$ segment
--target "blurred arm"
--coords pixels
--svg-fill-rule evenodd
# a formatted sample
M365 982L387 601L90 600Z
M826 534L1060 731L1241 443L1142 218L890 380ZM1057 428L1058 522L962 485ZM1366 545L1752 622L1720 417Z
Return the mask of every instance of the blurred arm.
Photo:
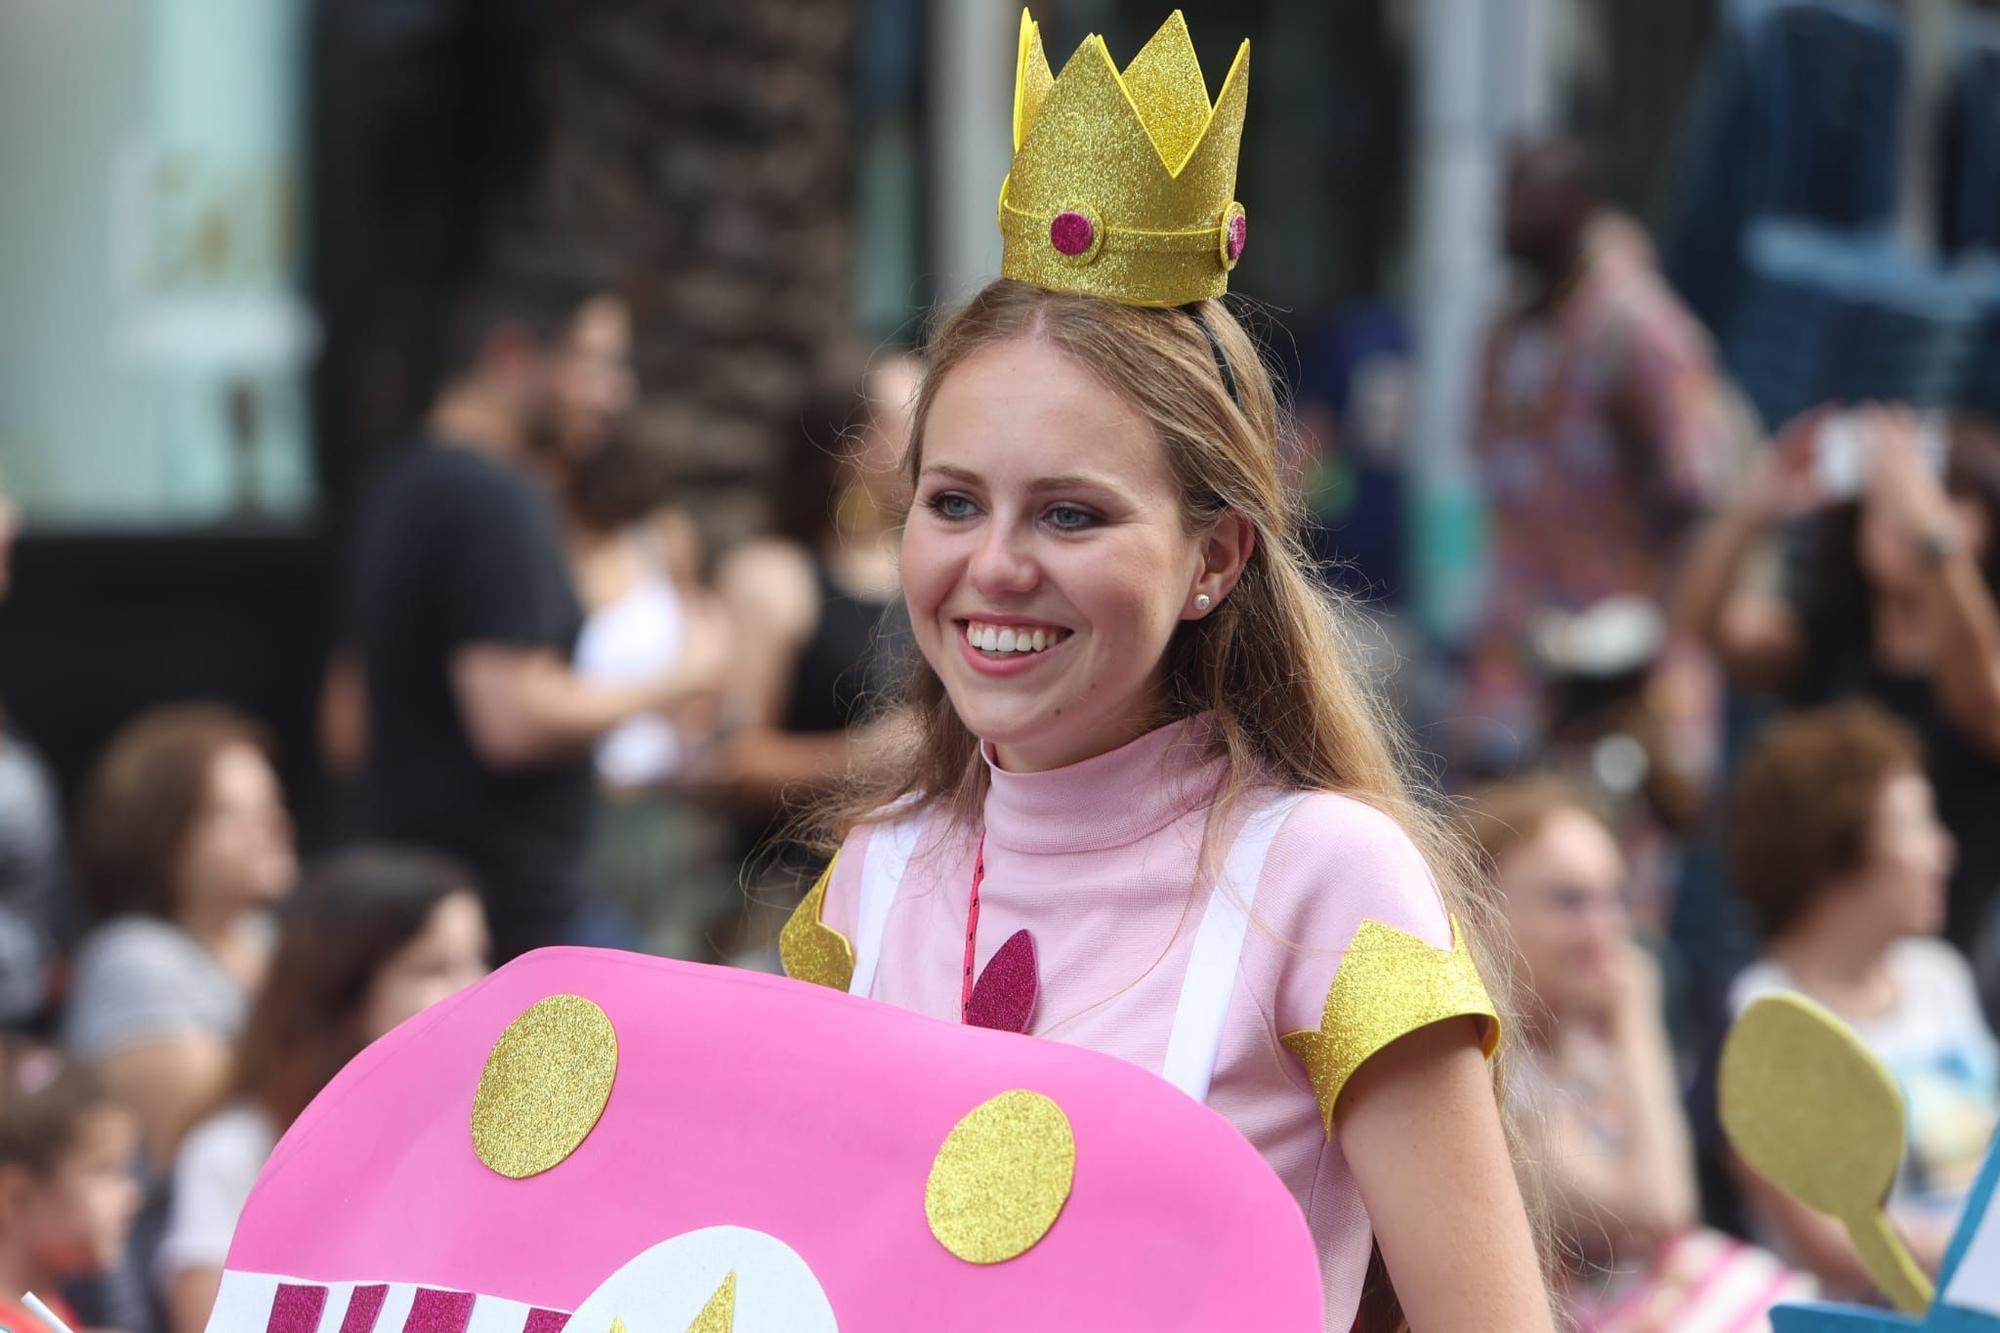
M1626 1140L1618 1152L1607 1152L1566 1107L1551 1112L1545 1161L1549 1174L1553 1219L1559 1233L1587 1241L1601 1237L1613 1255L1643 1258L1696 1221L1698 1205L1690 1137L1679 1100L1671 1053L1657 1017L1629 1006L1612 1021L1614 1050L1627 1107Z
M732 674L731 701L745 726L761 728L778 728L797 669L800 654L817 626L820 610L811 562L806 553L788 542L765 540L746 543L728 556L718 573L717 589L742 645L741 660Z
M1957 729L1989 754L2000 754L2000 615L1982 571L1964 544L1936 565L1935 576L1939 607L1936 682L1940 702Z
M1349 1079L1336 1111L1341 1146L1362 1193L1378 1244L1411 1328L1429 1332L1447 1330L1517 1333L1554 1329L1551 1308L1474 1020L1456 1018L1403 1036L1370 1059Z
M360 660L350 649L339 649L330 658L322 686L318 716L318 727L322 762L328 772L337 777L348 777L358 773L366 762L369 724L365 677Z
M630 717L649 711L665 711L709 693L726 650L714 645L687 652L663 680L634 687L591 683L578 676L553 650L492 644L472 644L452 654L449 677L470 740L481 761L498 770L515 770L574 756Z
M1755 1210L1780 1237L1786 1257L1808 1269L1837 1292L1874 1292L1874 1285L1842 1223L1790 1197L1732 1156L1729 1168ZM1897 1227L1918 1264L1933 1277L1940 1269L1951 1239L1952 1226L1948 1223Z
M1746 586L1752 556L1773 530L1774 518L1752 499L1734 507L1710 522L1697 538L1685 563L1674 598L1671 622L1676 633L1706 644L1719 657L1731 678L1740 686L1761 691L1781 690L1797 674L1804 648L1804 635L1796 611L1782 599Z
M851 729L821 733L799 733L783 730L785 706L795 683L801 653L816 628L821 609L809 556L793 545L775 540L748 543L730 556L718 573L718 589L743 646L731 698L741 725L724 743L711 778L712 787L727 798L762 807L778 803L790 789L824 786L847 773L862 731Z
M172 1163L181 1136L222 1098L228 1074L230 1054L225 1043L211 1034L191 1033L147 1040L115 1049L100 1060L99 1067L110 1095L135 1113L149 1159L156 1163Z
M223 1270L203 1267L182 1269L175 1273L168 1283L166 1293L170 1333L203 1333L211 1316L220 1285Z

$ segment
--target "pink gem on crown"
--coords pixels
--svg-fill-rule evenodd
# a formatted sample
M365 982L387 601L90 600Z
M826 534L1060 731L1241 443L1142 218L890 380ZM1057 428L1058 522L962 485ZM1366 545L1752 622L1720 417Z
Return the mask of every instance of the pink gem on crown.
M1228 257L1233 262L1239 259L1247 243L1247 216L1241 213L1236 213L1228 221L1227 249Z
M1050 242L1059 253L1070 256L1080 255L1089 250L1095 238L1095 228L1089 217L1080 212L1072 210L1059 213L1050 223Z

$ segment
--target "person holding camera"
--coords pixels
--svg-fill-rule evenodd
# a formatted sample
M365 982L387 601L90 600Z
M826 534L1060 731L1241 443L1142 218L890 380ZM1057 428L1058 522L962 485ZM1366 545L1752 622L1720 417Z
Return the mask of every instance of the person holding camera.
M1735 502L1702 532L1684 572L1675 613L1680 631L1710 644L1736 687L1807 707L1856 697L1876 703L1914 728L1923 742L1943 821L1959 845L1945 933L1955 944L1988 960L1987 991L1994 993L1994 901L2000 885L2000 828L1989 816L2000 803L2000 602L2000 434L1992 424L1965 415L1923 423L1906 407L1870 407L1849 412L1820 409L1793 421L1759 460ZM1792 553L1785 577L1774 577L1768 553L1783 536Z

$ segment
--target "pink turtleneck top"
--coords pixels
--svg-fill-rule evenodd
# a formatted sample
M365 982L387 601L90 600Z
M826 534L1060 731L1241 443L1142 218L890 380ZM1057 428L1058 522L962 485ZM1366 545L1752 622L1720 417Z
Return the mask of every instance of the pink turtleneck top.
M1206 818L1225 765L1206 745L1207 722L1196 718L1166 726L1108 753L1056 771L1017 774L994 767L984 813L984 875L976 950L978 970L1017 929L1030 930L1038 953L1039 994L1029 1033L1094 1048L1160 1072L1194 938L1210 892L1196 872ZM1358 926L1371 919L1449 951L1453 930L1421 853L1387 815L1348 797L1316 792L1293 807L1268 846L1206 1100L1255 1145L1297 1198L1318 1244L1329 1331L1352 1326L1373 1241L1369 1219L1336 1133L1329 1137L1307 1068L1280 1041L1284 1034L1320 1029L1331 984ZM888 912L872 996L948 1021L959 1020L967 917L979 831L953 830L941 816L925 825ZM882 827L870 825L850 836L827 881L819 920L853 940L867 843ZM1235 827L1274 792L1249 794L1232 814ZM1219 834L1224 854L1237 830L1232 825Z

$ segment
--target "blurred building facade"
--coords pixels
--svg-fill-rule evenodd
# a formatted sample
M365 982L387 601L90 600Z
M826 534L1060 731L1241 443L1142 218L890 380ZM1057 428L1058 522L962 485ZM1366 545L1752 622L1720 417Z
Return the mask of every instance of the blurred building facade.
M561 255L632 298L639 318L642 436L673 455L715 543L754 530L802 388L828 365L888 342L917 342L932 303L962 296L998 264L990 201L1004 163L1015 0L741 0L728 6L633 0L12 0L0 17L0 442L0 482L21 500L28 523L0 636L0 699L71 781L106 734L143 705L169 698L222 697L272 721L310 816L312 706L335 615L337 552L357 491L410 438L429 389L444 304L467 274L523 250ZM1314 333L1359 305L1406 323L1421 282L1425 155L1426 5L1384 0L1328 6L1188 0L1187 16L1212 81L1244 35L1254 41L1256 97L1239 187L1257 224L1237 282L1288 377L1309 384ZM1578 113L1607 140L1616 196L1646 209L1718 6L1635 7L1598 0L1511 0L1547 37L1533 72L1555 114ZM1120 53L1134 53L1164 15L1150 0L1047 0L1036 7L1053 60L1096 30ZM1495 47L1477 67L1482 86L1525 77L1513 47Z

